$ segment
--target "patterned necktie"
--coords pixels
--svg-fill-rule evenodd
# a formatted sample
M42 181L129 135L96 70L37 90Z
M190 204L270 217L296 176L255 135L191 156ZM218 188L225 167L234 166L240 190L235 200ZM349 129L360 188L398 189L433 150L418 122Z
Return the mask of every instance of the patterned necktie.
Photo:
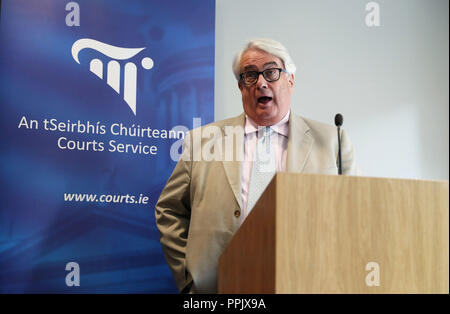
M247 208L247 215L248 215L273 177L276 171L276 165L275 148L271 147L270 135L274 132L270 127L264 127L259 129L259 136L255 152L251 175Z

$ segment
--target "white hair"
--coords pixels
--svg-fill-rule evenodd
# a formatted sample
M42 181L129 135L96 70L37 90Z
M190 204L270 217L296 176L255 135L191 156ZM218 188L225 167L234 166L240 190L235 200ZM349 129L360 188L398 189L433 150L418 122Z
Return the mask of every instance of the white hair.
M237 80L239 80L240 68L241 58L243 54L247 51L251 49L258 49L264 51L277 57L281 59L284 64L285 70L290 74L294 74L296 70L296 67L286 48L280 43L274 40L270 39L261 38L257 39L250 40L246 46L235 56L232 67L233 72Z

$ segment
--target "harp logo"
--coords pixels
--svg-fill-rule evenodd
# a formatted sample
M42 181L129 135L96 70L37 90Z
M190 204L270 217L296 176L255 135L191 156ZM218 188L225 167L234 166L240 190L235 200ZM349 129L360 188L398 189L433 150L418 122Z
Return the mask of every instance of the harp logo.
M85 38L76 41L72 46L71 52L74 59L79 65L80 63L78 55L83 49L93 49L112 59L106 65L106 83L115 90L119 95L122 94L125 101L132 111L135 116L136 114L137 73L137 66L132 62L126 62L123 67L117 60L125 61L135 56L146 48L126 48L113 46L93 39ZM90 71L101 79L104 77L104 65L102 61L96 58L90 61ZM155 65L152 59L148 57L141 58L141 65L143 69L150 70ZM122 71L124 76L123 81L123 87L121 91L120 85Z

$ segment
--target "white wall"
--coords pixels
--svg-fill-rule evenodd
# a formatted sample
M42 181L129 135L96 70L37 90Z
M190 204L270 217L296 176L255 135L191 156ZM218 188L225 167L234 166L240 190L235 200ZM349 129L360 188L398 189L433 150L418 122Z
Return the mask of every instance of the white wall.
M365 22L367 0L216 0L215 120L219 120L240 114L242 110L240 94L230 66L234 55L250 38L269 37L280 41L287 47L298 68L295 79L296 87L293 98L292 108L296 113L309 118L333 124L335 113L340 112L344 117L344 126L350 136L355 147L358 163L365 176L431 179L449 179L449 79L448 0L379 0L381 23L380 27L368 27Z

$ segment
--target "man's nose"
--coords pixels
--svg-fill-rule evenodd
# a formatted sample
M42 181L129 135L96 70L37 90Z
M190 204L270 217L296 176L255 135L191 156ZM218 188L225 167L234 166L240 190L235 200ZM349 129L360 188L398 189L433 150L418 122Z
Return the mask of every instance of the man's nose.
M262 73L261 72L258 76L258 79L256 83L257 88L266 88L268 87L268 83L264 77Z

